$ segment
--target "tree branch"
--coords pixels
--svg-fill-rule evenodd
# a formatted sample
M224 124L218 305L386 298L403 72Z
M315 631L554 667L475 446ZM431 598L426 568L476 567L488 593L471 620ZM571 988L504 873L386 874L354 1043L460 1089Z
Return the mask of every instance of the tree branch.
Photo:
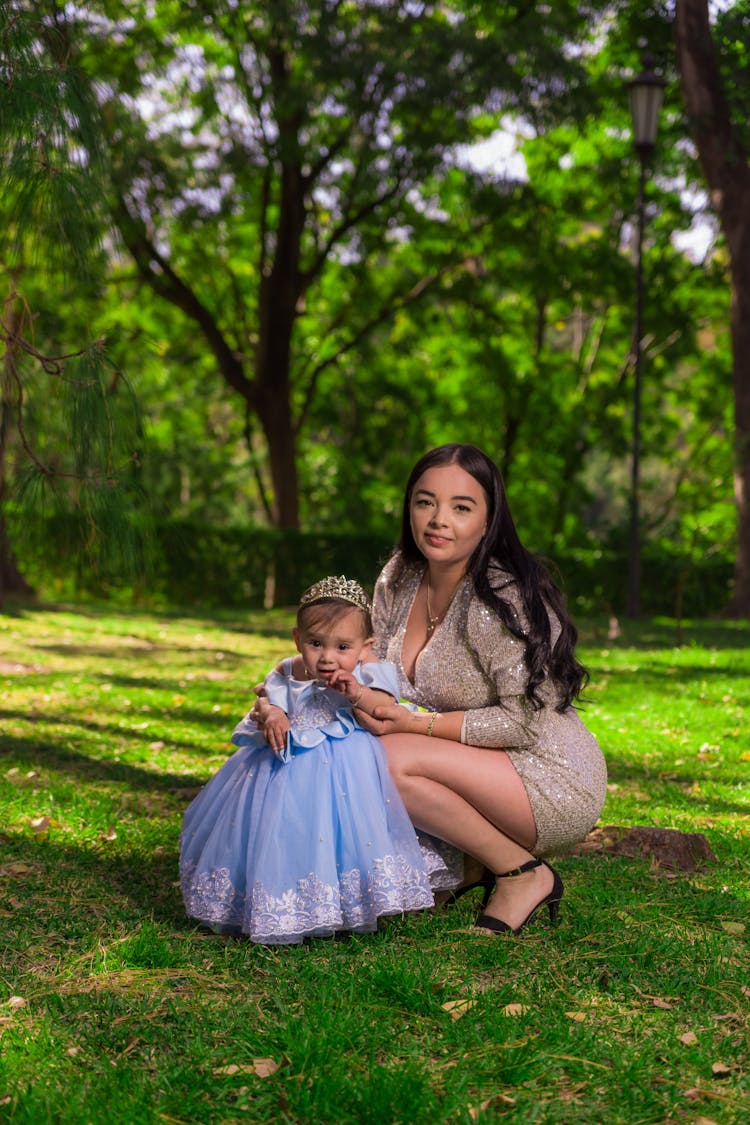
M299 433L304 423L314 397L318 381L323 371L339 362L341 358L357 346L378 326L386 322L399 311L420 299L430 287L447 274L465 267L474 260L473 256L457 263L452 262L417 282L409 291L391 301L361 326L359 330L334 353L318 363L310 374L303 403L295 425L295 434Z
M135 219L128 210L124 200L120 197L115 210L115 218L122 237L134 259L140 275L156 293L180 309L198 325L212 350L224 378L229 385L254 406L256 399L256 386L245 376L242 362L227 341L213 316L196 294L178 275L149 238L142 223Z

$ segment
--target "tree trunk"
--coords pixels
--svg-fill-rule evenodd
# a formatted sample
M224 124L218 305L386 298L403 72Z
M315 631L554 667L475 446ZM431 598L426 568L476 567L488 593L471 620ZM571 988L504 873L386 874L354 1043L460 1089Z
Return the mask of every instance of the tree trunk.
M23 577L18 568L12 552L7 533L7 526L4 513L0 509L0 611L4 608L6 596L20 596L26 598L35 596L35 591Z
M4 339L5 347L0 368L0 610L4 605L6 594L32 596L34 591L21 574L15 561L8 537L7 524L4 508L9 492L7 479L6 456L8 445L12 412L15 405L12 400L11 379L13 357L11 340ZM19 322L17 303L14 299L16 293L12 292L5 305L7 321L2 324L3 334L6 328L11 339L18 328Z
M303 181L299 164L291 160L281 171L279 218L273 264L261 281L259 313L259 337L255 368L255 405L266 437L274 496L273 510L275 527L295 529L299 527L298 477L296 463L296 428L293 414L291 381L292 339L302 287L300 268L301 244L305 218ZM296 144L296 126L288 128Z
M691 130L714 209L719 219L728 246L731 277L731 327L735 416L735 493L738 532L733 595L726 612L736 617L750 617L750 169L746 152L733 126L724 94L709 21L708 0L678 0L675 25L675 41L683 95Z

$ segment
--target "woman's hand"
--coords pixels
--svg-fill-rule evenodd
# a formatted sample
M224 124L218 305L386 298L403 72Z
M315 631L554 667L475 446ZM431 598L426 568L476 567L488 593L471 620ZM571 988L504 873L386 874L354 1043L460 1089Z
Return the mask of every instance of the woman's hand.
M394 701L393 702L380 704L375 708L373 714L369 714L358 708L354 710L358 723L372 734L378 736L397 733L416 733L418 729L414 721L415 712L414 712Z

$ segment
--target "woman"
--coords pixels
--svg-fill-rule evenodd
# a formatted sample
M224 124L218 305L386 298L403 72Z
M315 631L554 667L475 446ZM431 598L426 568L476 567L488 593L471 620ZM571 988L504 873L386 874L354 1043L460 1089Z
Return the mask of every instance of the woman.
M383 738L393 776L415 827L473 856L490 871L478 927L518 933L544 904L554 921L564 889L558 874L540 857L579 842L596 823L606 794L606 765L597 743L572 707L588 676L574 654L577 633L567 614L563 597L542 565L520 543L508 506L501 474L492 461L473 445L449 444L430 451L415 465L406 487L401 544L383 570L374 589L374 620L377 656L398 665L402 698L430 709L412 712L395 703L377 708L374 716L356 713L361 725Z

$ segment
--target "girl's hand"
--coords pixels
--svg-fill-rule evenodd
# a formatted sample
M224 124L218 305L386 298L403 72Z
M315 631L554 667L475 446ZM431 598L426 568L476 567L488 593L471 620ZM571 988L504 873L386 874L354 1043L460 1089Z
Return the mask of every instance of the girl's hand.
M387 703L380 704L375 708L372 715L358 708L354 708L357 720L361 726L372 734L378 736L397 733L415 733L415 726L413 717L415 713L395 701Z
M264 738L273 751L278 754L285 748L287 735L290 728L290 720L284 711L277 707L267 704L270 713L265 721L263 729Z
M337 669L331 676L328 685L351 700L356 699L361 693L362 686L359 682L352 674L341 669Z
M259 696L249 713L249 717L258 724L259 728L263 729L272 709L272 705L268 701L265 694L265 690L259 685L262 690L263 694L258 693L258 687L255 689Z

